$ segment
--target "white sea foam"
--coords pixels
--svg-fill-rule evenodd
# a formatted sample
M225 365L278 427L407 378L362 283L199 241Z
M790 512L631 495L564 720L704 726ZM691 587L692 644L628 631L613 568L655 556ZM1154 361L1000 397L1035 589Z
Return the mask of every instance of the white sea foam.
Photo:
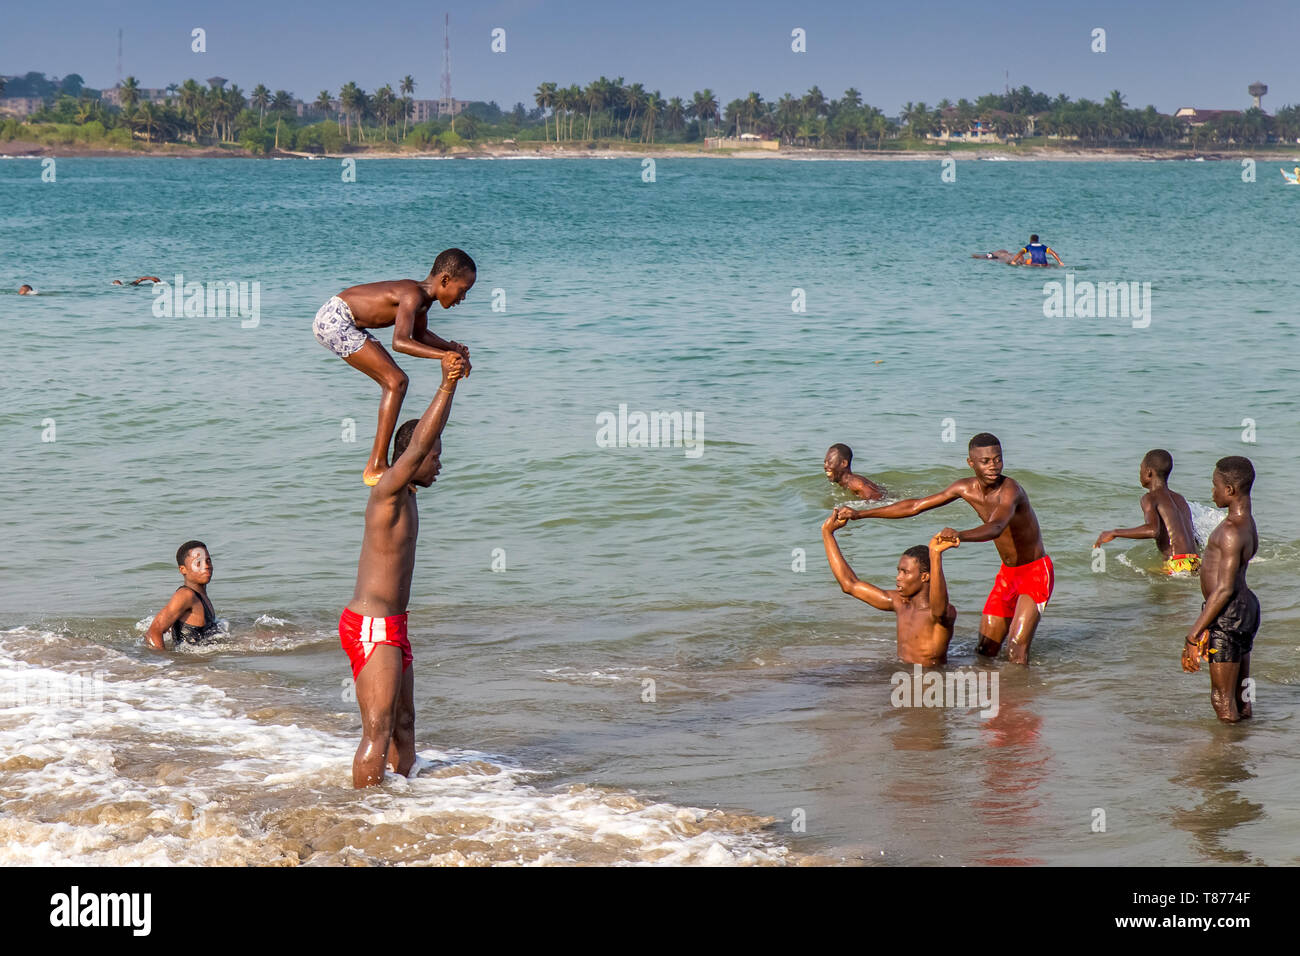
M70 675L93 665L102 675L102 700L96 709L65 701L18 700L0 708L0 784L7 798L0 820L0 865L135 865L383 862L528 865L569 862L747 864L784 862L788 850L765 831L763 820L642 799L630 793L578 785L558 789L540 784L539 774L496 755L469 750L424 748L410 779L388 774L380 787L357 794L350 786L355 730L336 725L340 719L291 709L301 703L286 690L284 709L241 699L241 686L213 686L224 675L188 669L178 676L166 659L147 660L67 634L20 627L0 631L0 681ZM59 661L41 662L53 647Z

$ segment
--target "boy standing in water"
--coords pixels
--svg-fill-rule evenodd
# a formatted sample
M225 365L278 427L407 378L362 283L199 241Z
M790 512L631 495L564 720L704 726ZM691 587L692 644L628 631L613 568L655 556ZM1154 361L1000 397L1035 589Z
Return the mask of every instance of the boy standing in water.
M1260 602L1246 584L1247 566L1258 550L1258 535L1252 512L1250 496L1255 474L1249 458L1230 456L1218 460L1213 477L1212 491L1215 507L1228 508L1228 514L1210 536L1205 548L1200 578L1204 601L1202 610L1185 639L1181 665L1186 673L1199 670L1201 659L1210 661L1211 704L1221 722L1234 722L1252 717L1252 703L1243 696L1244 684L1249 677L1250 657L1260 622Z
M983 610L978 654L996 658L1004 639L1010 634L1009 660L1016 663L1027 663L1029 649L1039 621L1054 588L1054 568L1045 551L1037 519L1022 486L1004 474L1000 441L990 433L980 433L969 441L967 462L975 477L958 480L943 491L923 498L903 500L880 508L857 510L842 506L835 513L848 518L899 518L913 516L963 498L984 522L976 528L960 532L945 527L938 536L952 542L993 541L1003 562Z
M1170 489L1167 483L1173 467L1172 455L1163 449L1154 449L1147 453L1140 464L1139 479L1142 486L1148 490L1140 502L1146 521L1144 525L1132 528L1111 530L1101 533L1093 547L1099 547L1117 537L1135 539L1154 539L1165 558L1162 568L1164 574L1196 573L1200 565L1190 508L1184 498Z
M853 453L847 444L837 443L829 448L824 459L824 473L831 482L839 485L864 500L875 500L885 497L885 490L864 476L853 474L850 469Z
M200 541L190 540L181 545L176 554L176 561L184 582L176 591L165 607L157 613L150 625L145 639L152 648L165 650L164 636L171 631L174 647L182 643L201 644L218 634L219 627L215 613L205 589L212 577L213 564L206 546Z
M907 549L898 561L895 590L885 591L858 578L843 556L834 535L849 520L836 509L822 525L824 545L831 569L842 590L875 608L895 612L897 624L897 655L903 663L936 666L944 663L955 625L956 609L949 602L940 556L943 551L958 545L937 535L925 546L917 546Z
M465 360L465 376L470 372L468 347L442 338L427 329L427 311L435 301L447 310L461 302L476 280L476 264L464 251L454 248L439 253L427 278L421 281L407 279L375 282L350 287L330 299L316 314L312 329L317 340L349 364L365 373L382 386L382 393L371 456L363 472L363 482L373 487L388 467L387 454L409 379L369 330L393 326L393 350L423 358L441 359L447 353L457 354Z
M407 614L419 526L416 492L433 484L440 469L441 434L448 418L457 381L469 366L459 354L447 350L442 357L442 384L421 419L408 421L395 434L393 461L371 490L365 512L365 527L353 598L342 612L339 622L340 641L350 660L364 733L353 760L353 784L357 789L381 783L386 763L402 776L408 774L415 761L412 652L407 633Z

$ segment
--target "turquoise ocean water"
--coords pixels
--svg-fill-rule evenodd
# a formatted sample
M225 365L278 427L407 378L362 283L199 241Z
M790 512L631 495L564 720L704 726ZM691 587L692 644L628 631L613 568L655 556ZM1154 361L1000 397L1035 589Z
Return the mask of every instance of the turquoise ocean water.
M361 161L347 184L337 162L61 158L52 184L33 160L0 161L1 319L8 331L0 430L10 482L0 507L0 677L31 688L99 673L102 707L13 695L0 710L2 829L11 861L316 862L776 862L803 859L882 864L1295 862L1300 684L1300 519L1294 506L1300 440L1294 251L1300 243L1300 195L1266 173L1245 184L1238 163L958 163L956 182L942 182L940 163L660 159L649 183L639 161ZM438 483L420 495L422 535L411 607L419 745L438 770L357 798L347 784L359 723L333 627L353 588L378 388L313 341L310 320L327 297L357 282L425 275L439 250L455 244L478 260L478 283L461 306L429 316L435 332L471 345L475 371L456 396ZM1000 712L893 708L894 621L841 593L827 569L818 525L845 496L820 474L825 447L841 440L894 498L928 493L965 474L965 440L982 430L1002 438L1007 471L1028 489L1058 576L1027 670L999 662ZM1207 675L1183 675L1177 655L1201 600L1195 581L1158 578L1152 544L1115 541L1098 572L1091 546L1100 530L1139 524L1137 462L1153 446L1173 452L1173 484L1211 528L1210 470L1221 455L1252 458L1261 549L1249 575L1265 613L1252 664L1259 697L1250 726L1219 727L1209 707ZM209 592L230 633L215 649L159 656L140 647L141 627L175 588L174 548L194 536L210 545L216 572ZM941 529L980 523L962 502L910 520L854 523L838 536L858 576L890 587L898 553ZM156 317L151 289L110 287L111 279L181 273L187 281L258 283L259 317ZM998 565L992 546L968 544L944 559L958 622L949 668L972 665L979 612ZM597 417L620 410L699 415L704 450L598 446ZM1149 282L1150 325L1125 316L1045 318L1044 284ZM1068 269L1029 270L969 259L969 253L1022 245L1034 231L1062 254ZM405 411L418 415L438 385L434 363L398 356L412 380Z

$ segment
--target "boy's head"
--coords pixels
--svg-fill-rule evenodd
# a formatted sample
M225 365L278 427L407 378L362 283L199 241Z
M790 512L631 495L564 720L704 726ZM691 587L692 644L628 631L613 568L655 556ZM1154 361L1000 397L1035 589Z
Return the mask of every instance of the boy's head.
M1000 478L1003 465L1000 441L990 433L980 433L972 437L968 445L968 464L979 479L990 486Z
M1030 239L1030 243L1039 243L1039 236L1036 234L1031 234Z
M1152 476L1159 478L1163 482L1167 482L1172 471L1173 461L1171 454L1163 449L1154 449L1145 454L1140 466L1140 482L1145 487L1150 487Z
M470 288L474 285L476 278L476 264L468 254L457 248L450 248L439 254L435 260L428 280L434 284L434 294L439 303L444 309L448 309L462 301Z
M430 452L416 470L410 481L420 487L429 487L435 480L441 469L440 458L442 447L441 436L435 442ZM414 431L418 425L418 420L412 419L404 423L396 432L394 438L392 461L396 463L409 446Z
M845 475L849 473L853 454L849 446L842 443L836 443L831 446L826 453L824 460L824 471L830 481L837 482Z
M188 583L206 584L212 579L213 567L210 555L205 544L197 540L190 540L181 545L176 552L176 562L181 574Z
M931 567L929 549L926 545L918 545L907 549L900 558L897 568L896 583L898 591L905 597L912 598L929 585Z
M27 284L24 284L19 287L18 294L25 295L32 294L34 291L33 287Z
M1241 456L1230 456L1220 459L1216 464L1213 479L1213 499L1216 507L1227 507L1234 498L1249 498L1255 477L1253 465L1249 459Z

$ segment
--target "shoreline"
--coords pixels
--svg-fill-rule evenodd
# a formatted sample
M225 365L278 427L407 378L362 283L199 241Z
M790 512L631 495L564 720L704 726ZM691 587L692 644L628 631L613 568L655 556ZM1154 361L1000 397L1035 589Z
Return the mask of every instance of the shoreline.
M1134 148L1019 147L881 151L786 148L777 151L737 149L690 149L679 147L613 148L606 146L598 148L492 144L478 149L458 147L448 151L361 150L318 154L279 150L260 157L241 148L195 147L161 144L146 149L114 149L77 145L47 145L32 141L0 141L0 158L217 158L262 160L415 159L425 160L486 159L520 160L581 159L683 158L869 162L920 161L949 158L982 161L1121 162L1258 160L1300 161L1300 145L1259 149L1217 149L1210 151Z

